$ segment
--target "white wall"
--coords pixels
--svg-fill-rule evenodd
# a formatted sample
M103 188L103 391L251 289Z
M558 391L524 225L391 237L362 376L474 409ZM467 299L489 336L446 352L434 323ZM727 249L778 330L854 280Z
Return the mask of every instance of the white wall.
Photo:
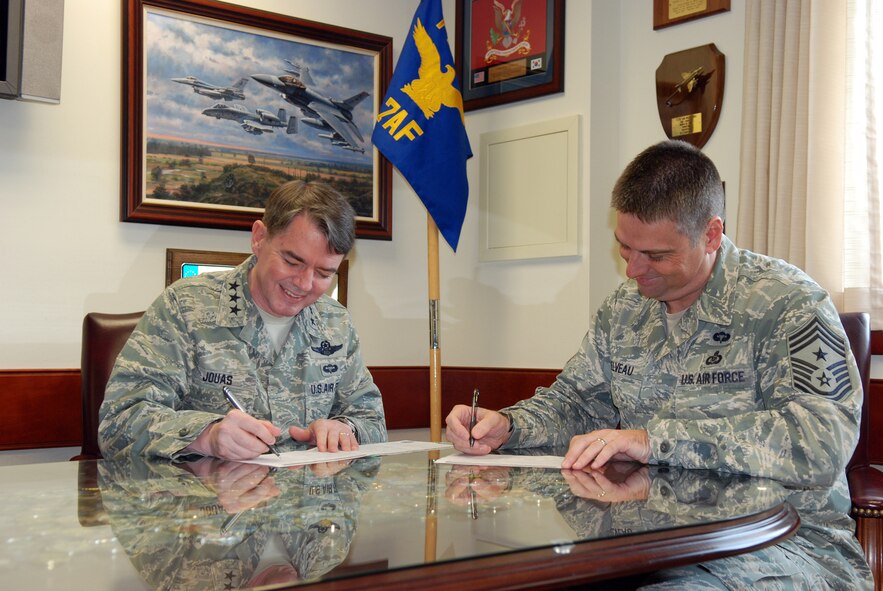
M652 3L646 0L571 0L567 5L565 93L466 113L466 124L475 155L468 167L470 187L478 187L480 134L574 114L582 115L582 256L560 259L494 263L478 263L478 193L473 189L458 254L441 244L442 361L444 365L560 368L578 345L594 309L620 280L612 238L608 205L610 187L625 163L646 146L664 138L655 105L654 75L662 55L713 41L727 57L727 80L721 120L706 148L727 181L729 210L734 219L738 190L738 156L744 10L742 0L734 0L731 12L655 32L652 28ZM56 106L0 100L0 241L9 285L4 289L0 309L0 368L69 368L79 366L81 318L87 311L127 311L145 308L163 287L166 247L239 251L249 250L248 232L119 222L120 162L121 3L114 0L66 1L61 105ZM393 184L393 242L358 240L350 271L349 300L369 365L427 365L426 211L397 172ZM248 6L392 36L397 60L417 0L240 0ZM455 1L443 0L449 33L454 38Z

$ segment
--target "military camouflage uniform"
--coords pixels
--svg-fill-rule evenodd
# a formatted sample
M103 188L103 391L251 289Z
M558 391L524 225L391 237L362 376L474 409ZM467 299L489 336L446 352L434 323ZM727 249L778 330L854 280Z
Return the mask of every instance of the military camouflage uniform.
M764 476L797 487L832 487L833 510L838 517L820 530L852 559L858 546L853 534L845 467L857 442L862 398L859 374L836 310L826 292L800 270L781 261L738 249L724 236L712 274L700 297L684 314L670 336L666 332L664 303L641 296L634 281L624 282L601 306L575 357L571 358L551 388L539 388L534 396L502 411L509 417L514 431L504 448L567 445L572 436L603 428L646 429L651 447L650 463ZM866 563L855 566L859 581L871 580Z
M846 515L851 501L841 486L800 488L786 487L775 481L709 471L657 466L648 470L651 483L648 497L643 500L607 503L602 500L576 497L557 472L529 469L512 472L511 487L526 488L555 499L557 509L579 539L596 539L720 520L764 510L784 500L796 508L802 524L795 536L774 546L749 553L715 560L688 567L673 568L598 585L599 589L627 589L688 591L698 589L849 591L873 588L873 582L861 548L853 534L853 521Z
M257 507L247 510L225 530L230 514L220 505L217 493L196 476L165 460L145 460L137 455L121 461L103 461L99 463L99 486L112 530L137 570L152 589L188 591L243 588L256 573L262 559L269 553L272 562L283 561L294 567L301 583L317 579L339 565L347 556L357 523L361 497L375 477L380 465L379 458L362 458L335 475L319 476L308 466L279 470L271 476L280 492Z
M387 436L381 396L362 359L359 341L346 308L325 295L297 315L287 340L277 355L247 286L249 269L255 264L252 256L235 269L176 281L149 307L117 359L100 412L99 439L105 458L134 453L175 458L211 423L231 409L221 390L226 385L250 415L273 422L280 429L279 450L304 446L289 437L288 426L305 427L319 418L345 417L353 423L362 443L385 441Z

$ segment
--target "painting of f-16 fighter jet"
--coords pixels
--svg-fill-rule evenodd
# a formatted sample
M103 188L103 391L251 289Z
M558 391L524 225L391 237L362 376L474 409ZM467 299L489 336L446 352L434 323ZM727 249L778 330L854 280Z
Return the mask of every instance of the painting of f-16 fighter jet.
M300 122L323 131L318 137L328 139L333 145L352 151L365 152L364 137L353 121L353 109L364 99L370 95L366 92L362 91L344 100L340 100L322 95L314 90L315 84L310 74L309 67L285 59L287 66L283 75L257 74L250 76L261 84L279 92L286 101L299 108L304 116Z
M153 208L195 206L224 210L224 224L229 216L236 217L236 226L247 230L259 215L272 188L292 179L315 180L327 183L349 198L357 212L357 235L369 235L379 227L378 238L390 238L390 164L370 145L371 132L391 74L392 39L264 12L257 21L249 10L234 5L210 10L187 0L175 4L175 9L154 7L151 0L135 0L144 12L143 30L125 67L139 71L144 96L134 98L140 113L141 140L133 143L143 147L141 187L133 187Z
M194 76L187 76L180 78L172 78L172 81L191 86L195 93L217 100L223 100L227 101L238 100L245 100L245 95L242 88L248 83L248 78L241 78L230 87L222 87L213 85L199 79Z

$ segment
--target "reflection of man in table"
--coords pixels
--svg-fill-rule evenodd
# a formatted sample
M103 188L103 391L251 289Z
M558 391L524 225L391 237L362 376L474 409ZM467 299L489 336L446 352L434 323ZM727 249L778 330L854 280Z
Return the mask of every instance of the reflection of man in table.
M375 457L358 460L351 465L330 463L274 470L264 466L205 458L185 465L146 461L137 456L128 461L99 463L99 485L112 529L139 573L152 588L183 590L232 589L315 579L329 572L346 558L355 529L361 494L376 474L379 463Z
M446 498L457 504L490 503L512 491L527 490L555 500L556 508L579 539L596 539L721 520L766 510L784 500L797 508L802 525L794 537L776 545L750 553L709 561L700 565L669 569L610 582L608 587L601 585L598 589L651 589L655 590L726 589L860 589L865 585L863 556L854 539L849 537L850 520L837 508L841 501L831 488L794 489L771 480L704 470L691 470L675 467L662 467L620 462L609 464L600 471L549 470L531 468L455 467L447 476ZM808 586L794 585L793 577L799 573ZM824 564L828 576L823 579L814 563Z

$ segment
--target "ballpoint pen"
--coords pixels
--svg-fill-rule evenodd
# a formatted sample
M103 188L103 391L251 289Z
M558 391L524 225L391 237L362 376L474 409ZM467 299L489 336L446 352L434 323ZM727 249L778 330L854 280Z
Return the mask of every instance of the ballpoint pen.
M245 511L241 511L235 513L231 515L225 520L221 526L220 531L223 533L227 533L233 526L236 522L242 515Z
M473 393L472 401L471 414L469 429L469 446L473 448L475 440L472 434L472 430L476 424L477 412L477 408L479 396L479 390L476 388Z
M233 395L225 385L222 390L225 397L231 406L240 411L246 412L244 408ZM276 445L269 444L268 446L271 451L278 457L280 455L275 446Z
M227 533L245 512L246 511L239 511L227 517L221 526L220 531L223 533ZM266 478L276 472L276 467L270 467L267 473L258 485L262 484Z
M470 514L472 519L477 519L478 517L476 501L476 496L474 488L474 482L475 478L474 473L470 470L468 481L468 485L470 494Z

